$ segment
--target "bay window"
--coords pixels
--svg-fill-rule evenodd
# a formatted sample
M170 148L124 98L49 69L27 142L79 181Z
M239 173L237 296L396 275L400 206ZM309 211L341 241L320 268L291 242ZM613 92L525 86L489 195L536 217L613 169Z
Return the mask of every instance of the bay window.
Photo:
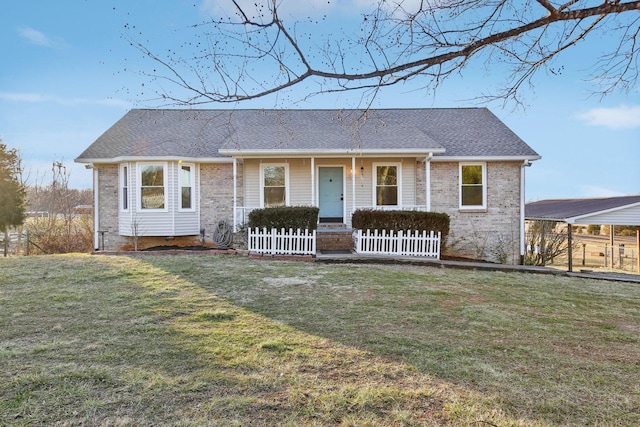
M166 164L139 164L140 188L140 209L166 209L165 197L166 193Z
M129 211L129 176L130 170L128 164L123 164L120 168L120 207L121 211Z
M180 196L180 208L184 210L194 210L194 192L193 188L194 180L194 166L187 164L179 164L179 174Z

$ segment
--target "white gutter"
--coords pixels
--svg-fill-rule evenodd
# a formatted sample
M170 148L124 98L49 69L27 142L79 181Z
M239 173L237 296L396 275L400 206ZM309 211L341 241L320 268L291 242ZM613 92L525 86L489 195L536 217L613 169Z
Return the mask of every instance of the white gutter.
M437 162L463 162L486 161L529 161L529 162L541 159L541 156L538 155L534 156L434 156L432 161Z
M360 156L367 155L371 156L375 155L379 155L399 157L407 157L407 155L427 155L430 153L442 154L446 151L442 148L430 148L426 149L414 148L408 148L404 149L336 149L314 150L281 150L275 149L253 150L237 150L225 149L219 150L220 154L229 156L248 157L309 157L313 156L318 157L326 157L349 156L356 155Z
M229 157L194 157L172 156L118 156L120 157L108 158L76 158L73 162L80 163L96 164L107 163L143 162L163 161L164 162L177 161L182 160L183 162L198 163L232 163L233 159Z

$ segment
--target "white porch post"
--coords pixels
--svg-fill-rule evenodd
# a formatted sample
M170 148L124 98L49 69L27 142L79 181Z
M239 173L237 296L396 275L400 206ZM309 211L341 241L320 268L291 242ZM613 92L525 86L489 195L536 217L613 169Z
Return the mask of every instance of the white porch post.
M352 206L351 211L352 215L355 211L356 199L356 175L355 171L356 163L356 159L354 155L352 158L351 172L352 192ZM350 222L350 217L349 220ZM346 224L346 219L345 222Z
M236 231L238 230L237 223L237 159L233 157L233 230Z
M431 172L431 160L433 156L433 153L429 153L428 157L425 160L425 176L426 208L427 212L431 212L431 178L430 180Z
M310 163L311 171L311 205L314 206L318 206L320 205L316 203L315 186L315 158L311 157Z

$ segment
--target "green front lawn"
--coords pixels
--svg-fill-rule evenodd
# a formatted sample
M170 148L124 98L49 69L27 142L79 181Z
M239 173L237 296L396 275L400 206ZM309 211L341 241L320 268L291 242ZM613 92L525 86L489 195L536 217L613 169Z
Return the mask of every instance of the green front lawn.
M182 426L277 425L411 426L418 425L514 426L537 425L640 425L640 285L542 275L455 270L403 265L329 265L204 255L137 255L127 256L65 255L0 259L0 425Z

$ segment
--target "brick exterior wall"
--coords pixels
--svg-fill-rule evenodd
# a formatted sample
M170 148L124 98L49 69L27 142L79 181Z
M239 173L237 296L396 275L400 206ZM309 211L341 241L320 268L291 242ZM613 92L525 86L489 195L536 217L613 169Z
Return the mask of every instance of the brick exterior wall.
M103 249L108 251L115 250L120 250L129 243L130 238L119 235L118 220L118 197L119 175L119 168L117 164L106 164L104 165L96 165L98 172L98 198L99 208L98 213L99 249Z
M487 210L463 211L459 209L459 162L431 162L431 211L447 213L451 219L450 231L443 254L499 262L515 264L519 262L520 254L520 235L519 231L520 213L520 196L521 162L487 162ZM420 190L424 194L424 183L418 193L420 199ZM424 177L424 165L421 165L421 172Z
M431 211L448 213L451 219L450 231L443 254L510 263L518 263L520 254L519 235L520 207L520 162L487 162L487 209L482 211L461 211L458 206L459 188L459 162L435 162L431 161ZM205 228L205 245L211 245L214 230L219 220L226 220L233 226L233 164L200 164L200 214L201 228ZM133 237L118 236L118 200L119 170L116 164L98 165L99 195L99 231L104 231L104 250L133 250ZM200 244L200 235L177 237L168 241L162 237L139 237L138 249L166 245L190 246ZM426 205L425 162L418 162L416 169L416 205ZM243 164L239 163L237 169L237 206L244 206ZM333 243L343 245L342 239L336 238ZM241 238L237 236L237 244L241 246Z
M205 241L208 245L213 243L212 239L213 233L219 221L226 220L232 227L234 218L233 207L234 184L233 177L233 164L200 164L200 208L201 228L205 228ZM237 171L237 206L243 206L243 169L242 164L238 164Z

